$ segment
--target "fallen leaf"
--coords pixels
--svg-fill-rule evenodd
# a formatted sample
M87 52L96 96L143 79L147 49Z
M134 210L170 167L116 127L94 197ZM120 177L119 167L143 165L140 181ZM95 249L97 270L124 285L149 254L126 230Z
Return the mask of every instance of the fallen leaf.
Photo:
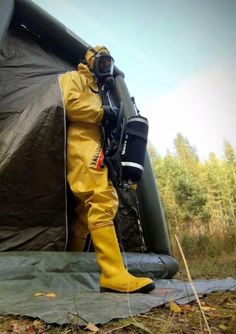
M50 298L56 298L56 294L54 293L47 293L46 296Z
M223 330L225 330L223 331L227 330L227 326L223 325L225 324L220 324L218 327Z
M24 329L22 330L21 334L36 334L36 332L33 326L30 325L28 326Z
M180 305L181 311L187 313L185 312L190 312L191 310L191 305L185 304L187 305L181 305L181 307Z
M217 309L212 307L206 306L202 306L202 310L206 312L215 310Z
M88 330L93 333L98 333L99 331L98 327L94 325L94 324L89 322L85 328L87 330Z
M17 323L12 323L10 327L7 332L7 333L20 334L34 334L36 333L35 330L32 325L19 324L16 322Z
M38 292L33 295L36 297L45 296L51 298L56 298L56 294L52 292L48 293L40 292Z
M46 293L38 292L34 294L35 297L44 296L45 294Z
M44 331L45 329L45 325L42 321L38 320L34 320L32 326L33 324L33 328L37 330L38 332L40 331Z
M222 318L222 315L218 313L214 312L216 311L212 312L211 311L207 313L207 316L213 318Z
M175 313L180 313L181 312L181 308L174 302L170 302L169 305L170 310Z

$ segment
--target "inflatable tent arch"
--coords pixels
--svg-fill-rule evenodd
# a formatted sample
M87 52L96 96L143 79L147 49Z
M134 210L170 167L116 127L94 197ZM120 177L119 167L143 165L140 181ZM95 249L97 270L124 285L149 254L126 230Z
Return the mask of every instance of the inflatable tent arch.
M0 0L0 96L0 143L1 147L0 170L0 223L1 227L0 236L0 251L62 251L66 249L66 241L68 236L67 211L67 191L65 173L65 147L66 125L65 114L57 77L61 73L75 68L84 56L89 45L70 31L66 27L35 4L28 0ZM178 271L178 264L171 254L169 238L166 224L164 219L159 196L149 158L147 153L145 163L145 170L137 192L144 239L147 251L153 258L157 257L164 268L159 276L166 277L171 277ZM116 84L113 92L115 100L123 102L125 118L137 114L134 107L124 80L124 74L116 67Z

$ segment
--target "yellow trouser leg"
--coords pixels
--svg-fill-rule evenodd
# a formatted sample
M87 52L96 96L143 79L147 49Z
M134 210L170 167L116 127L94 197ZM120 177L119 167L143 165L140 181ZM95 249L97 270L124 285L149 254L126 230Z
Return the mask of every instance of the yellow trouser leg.
M83 202L79 201L75 211L76 215L76 219L73 223L69 231L68 250L73 251L77 251L82 252L84 248L87 238L89 232L88 231L87 211L85 207Z
M101 271L100 284L101 290L107 291L122 292L148 292L154 289L155 286L152 280L148 278L139 278L132 275L128 273L124 266L118 243L116 236L115 229L113 225L109 225L107 226L103 226L92 229L90 231L93 243L95 248L97 260Z
M78 217L78 221L76 221L73 227L73 229L74 230L70 231L68 246L68 250L82 252L84 248L87 238L88 234L88 230L87 225L86 225L81 221L80 221Z
M80 200L83 204L84 214L82 219L87 225L92 238L93 244L96 252L97 260L101 270L100 283L101 288L118 292L148 292L155 288L152 280L148 278L137 278L128 273L124 266L117 239L114 227L112 222L115 216L117 210L118 202L116 191L112 185L108 180L108 172L107 167L101 168L97 168L98 158L101 152L101 136L99 126L91 124L72 122L69 127L67 141L67 175L69 184L74 196ZM78 231L83 227L78 225ZM78 219L80 219L80 213Z
M68 130L67 143L67 176L70 187L79 204L76 209L77 221L72 225L69 241L69 249L81 251L85 242L90 224L107 225L114 219L117 210L118 200L116 192L112 185L108 180L108 171L106 167L103 168L97 167L97 160L102 150L100 129L98 125L75 123L72 122Z

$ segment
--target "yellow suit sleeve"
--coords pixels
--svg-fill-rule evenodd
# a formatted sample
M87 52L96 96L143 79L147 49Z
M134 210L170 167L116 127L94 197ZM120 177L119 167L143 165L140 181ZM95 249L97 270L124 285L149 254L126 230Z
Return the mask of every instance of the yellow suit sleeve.
M93 92L89 87L86 82L86 78L75 71L64 73L59 79L62 89L67 116L70 121L80 121L88 123L99 123L103 117L103 113L102 102L99 94Z

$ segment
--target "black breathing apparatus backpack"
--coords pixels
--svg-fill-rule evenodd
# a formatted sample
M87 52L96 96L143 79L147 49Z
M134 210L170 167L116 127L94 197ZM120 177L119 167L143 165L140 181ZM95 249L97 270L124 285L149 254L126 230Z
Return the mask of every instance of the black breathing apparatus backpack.
M147 142L149 124L148 126L148 119L140 115L135 103L134 98L131 98L135 108L137 115L129 117L127 120L124 119L122 110L123 106L122 102L120 103L116 125L112 127L110 126L109 122L103 124L104 140L104 160L108 168L109 176L114 185L119 185L132 183L136 183L141 179L144 168L145 157ZM111 106L111 100L109 97L109 103Z
M123 138L123 142L121 155L122 175L122 180L136 182L140 180L144 169L145 155L147 142L148 130L148 120L144 117L138 114L137 116L133 116L128 119L125 126Z

